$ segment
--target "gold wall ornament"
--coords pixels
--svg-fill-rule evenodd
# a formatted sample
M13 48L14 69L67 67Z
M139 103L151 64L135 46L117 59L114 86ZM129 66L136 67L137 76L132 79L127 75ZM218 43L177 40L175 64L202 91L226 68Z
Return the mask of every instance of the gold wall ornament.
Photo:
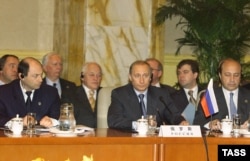
M83 155L83 157L82 161L94 161L93 156L93 154L91 154L89 158L87 155ZM33 161L47 161L45 159L41 157L37 157L36 159L30 160ZM68 157L65 161L71 161Z

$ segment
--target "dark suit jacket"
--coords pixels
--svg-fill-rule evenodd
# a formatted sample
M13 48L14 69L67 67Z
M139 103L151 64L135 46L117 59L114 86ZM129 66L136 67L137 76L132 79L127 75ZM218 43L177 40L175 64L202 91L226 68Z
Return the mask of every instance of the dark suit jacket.
M16 114L19 114L20 118L26 116L27 112L28 112L26 108L24 97L20 86L20 81L21 80L17 79L8 84L1 86L0 87L0 126L4 126L5 123L14 117L16 117ZM29 112L35 112L36 114L36 118L38 122L45 116L48 116L52 118L58 119L60 114L60 101L59 96L57 90L53 87L43 84L42 84L39 89L35 90L31 106L31 111Z
M241 114L241 120L243 124L248 118L250 110L250 91L242 87L239 87L238 100L238 106L237 113L240 114ZM219 110L219 112L213 115L212 117L213 121L215 119L219 119L220 121L228 116L229 114L227 106L225 97L221 87L217 87L213 89L215 90L214 91L218 106ZM206 118L204 114L203 110L200 104L199 103L198 109L195 116L194 123L194 124L201 125L202 129L204 125L210 121L211 121L211 117Z
M75 94L75 98L73 103L74 105L74 110L76 122L77 125L84 125L95 128L97 127L97 104L98 98L96 98L95 109L95 111L93 112L90 104L86 93L82 85L78 86L77 86ZM101 86L97 91L97 96L98 94L98 93L101 88Z
M171 95L176 92L176 89L175 88L165 84L160 84L160 87L169 91L170 96Z
M72 82L61 78L59 80L61 87L61 92L62 90L60 101L61 99L61 104L66 103L73 103L74 95L75 89L76 91L76 87L75 83ZM44 77L43 82L45 84L46 84L46 80Z
M140 107L138 98L134 90L132 85L130 83L124 86L120 87L113 90L111 96L111 104L108 111L108 126L111 128L128 129L132 129L132 121L135 121L142 117L142 112ZM167 91L157 87L149 86L148 90L147 99L147 114L152 114L157 116L157 123L159 127L163 121L168 122L172 124L178 124L183 120L182 116L181 118L176 115L177 111ZM166 106L158 98L162 97L168 107L164 107Z
M187 97L183 88L182 88L178 90L176 90L176 92L171 95L172 98L174 102L180 113L182 113L185 109L189 103L189 101ZM198 92L202 91L202 88L200 87L198 87Z

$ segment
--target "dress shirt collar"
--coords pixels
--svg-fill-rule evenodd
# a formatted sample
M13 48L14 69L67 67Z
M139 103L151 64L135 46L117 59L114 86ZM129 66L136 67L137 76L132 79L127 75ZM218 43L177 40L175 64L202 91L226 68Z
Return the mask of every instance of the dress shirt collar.
M4 85L5 84L1 79L0 81L0 85Z
M134 88L133 88L137 96L140 94L144 94L144 100L146 100L148 91L148 89L147 89L143 92L142 93L138 91ZM138 99L139 101L139 96Z
M229 106L230 102L230 93L233 93L233 100L236 107L237 109L238 105L238 93L239 89L238 88L232 91L229 91L223 87L222 86L222 90L227 103L228 110L231 111L229 110L230 104Z
M161 87L160 82L159 82L154 85L156 87Z
M54 81L52 81L48 78L46 76L45 80L46 78L46 83L51 86L53 86L54 83L57 83L55 84L60 85L60 82L58 78L56 81L52 82Z
M192 90L193 92L193 96L197 101L198 90L198 86L196 85L195 87L191 89L183 88L188 99L189 101L190 95L189 97L188 91Z
M89 98L89 91L92 89L89 89L86 85L82 84L83 87L88 98ZM94 90L94 99L98 98L97 97L97 90Z
M25 102L26 102L28 96L27 96L26 92L27 90L23 88L23 86L21 82L21 81L20 79L20 84L21 90L23 94ZM35 90L30 91L32 92L30 96L31 100L33 100L34 92Z

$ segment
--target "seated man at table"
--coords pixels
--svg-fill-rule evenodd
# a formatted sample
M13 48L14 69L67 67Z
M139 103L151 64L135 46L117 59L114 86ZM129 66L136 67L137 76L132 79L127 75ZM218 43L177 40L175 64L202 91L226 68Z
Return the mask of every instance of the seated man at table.
M176 106L186 120L188 120L190 124L193 124L194 115L197 108L197 103L196 103L199 99L199 93L203 90L199 85L199 73L200 75L199 69L199 65L197 61L196 60L188 59L183 59L178 63L176 71L178 82L180 89L175 92L171 96Z
M7 55L3 55L0 59L0 85L8 84L9 83L14 80L18 78L17 70L19 61L19 58L17 56L9 54L5 54Z
M174 87L168 86L170 85L160 83L160 80L163 74L163 66L162 64L158 59L154 58L148 58L145 60L150 66L152 71L151 84L153 86L154 86L165 89L169 91L170 95L174 93L175 93L176 89Z
M18 75L19 79L15 80L10 83L6 85L0 86L0 126L3 127L9 121L17 115L17 114L24 119L24 125L28 124L27 123L27 116L26 116L28 112L32 112L36 113L36 119L39 124L46 127L51 127L57 123L56 119L58 119L60 114L60 101L58 93L56 88L43 84L42 85L42 81L43 69L41 63L37 60L31 57L23 59L19 64L18 69Z
M72 82L67 80L60 77L63 70L63 60L62 56L57 53L53 52L51 52L44 55L42 62L45 75L45 78L43 79L43 83L47 84L56 88L58 91L59 97L60 95L61 104L66 103L72 103L74 95L73 92L75 91L76 87L75 83Z
M195 124L201 125L201 127L210 128L214 130L220 130L221 126L220 121L228 116L232 120L233 115L237 114L241 114L241 123L245 126L247 125L247 121L249 116L250 108L250 91L240 86L241 74L241 66L239 62L230 58L226 58L220 62L218 72L221 84L221 87L214 87L214 92L216 99L219 111L218 113L213 114L212 119L213 119L211 122L211 117L207 117L206 118L200 103L198 109L195 116L194 123Z
M119 87L113 90L111 96L111 103L108 112L108 126L111 128L125 129L129 130L132 129L132 121L135 121L139 119L144 115L156 115L157 123L159 127L162 124L188 124L182 116L176 114L178 113L177 109L174 105L167 90L164 90L150 85L152 70L148 63L144 61L136 61L130 66L129 73L129 82L126 86Z
M100 65L95 62L88 62L83 65L81 75L81 85L76 88L75 94L75 98L73 103L75 108L74 110L76 122L76 124L87 125L85 126L96 128L97 126L97 102L98 98L97 97L100 89L101 89L100 85L102 80L102 70Z

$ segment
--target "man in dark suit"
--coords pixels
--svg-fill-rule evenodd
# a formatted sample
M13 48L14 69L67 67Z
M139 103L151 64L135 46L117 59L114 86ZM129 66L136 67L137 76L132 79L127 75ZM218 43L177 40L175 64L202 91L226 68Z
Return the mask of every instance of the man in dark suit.
M24 119L24 125L28 124L27 123L27 118L26 114L29 112L35 112L37 121L41 125L47 127L53 126L56 121L59 117L60 113L60 102L58 94L55 88L46 85L42 85L42 79L43 71L41 63L37 60L33 58L29 57L24 59L19 63L18 70L18 75L19 79L15 80L10 83L6 85L0 86L0 126L4 126L7 122L18 115ZM28 108L26 105L26 102L28 98L28 94L26 93L30 93L31 104Z
M74 96L73 92L74 92L76 87L75 83L72 82L65 79L60 78L61 73L63 69L63 61L61 55L58 54L54 52L47 53L49 54L44 55L42 62L43 64L43 68L46 76L43 80L43 83L52 86L56 87L58 91L60 97L61 103L72 103L73 98Z
M188 107L188 106L190 102L190 97L189 91L192 91L193 97L195 101L193 105L193 108L195 108L192 112L194 112L190 115L193 115L194 118L196 108L197 108L197 103L195 102L199 100L198 92L202 91L202 88L198 86L199 78L199 66L197 61L190 59L184 59L178 63L176 71L177 75L178 83L180 87L181 88L171 95L171 96L176 106L179 110L180 114L182 114L185 109L190 107Z
M219 65L219 70L218 70L221 83L222 87L214 87L214 91L219 110L219 112L214 114L212 117L213 120L211 122L211 117L206 118L200 104L197 112L195 117L194 124L202 125L200 126L217 130L221 129L220 122L220 121L228 116L231 120L235 110L236 113L241 114L241 123L245 126L247 125L247 121L249 116L250 108L250 91L244 88L239 86L241 77L241 67L240 63L230 58L221 61ZM233 103L236 109L234 110L230 107L230 93L233 93Z
M144 61L136 61L130 66L129 73L129 81L131 82L124 86L116 88L112 91L111 98L111 103L108 112L108 126L111 128L115 128L131 130L132 128L132 121L136 121L142 117L142 115L147 115L152 114L157 116L157 122L159 126L165 122L172 124L186 124L184 118L177 114L177 109L174 105L169 95L168 91L156 87L150 86L151 76L152 72L149 64ZM139 105L142 100L146 107L144 109ZM140 101L139 95L143 94L144 98ZM142 111L146 110L145 113Z
M160 83L160 80L163 74L163 67L162 63L158 60L154 58L149 58L145 60L150 66L152 71L151 85L154 86L165 89L169 91L170 95L176 91L175 88L172 87L166 84L164 84Z
M14 80L18 78L17 70L19 61L19 58L17 56L9 54L5 54L7 55L3 55L0 59L0 85L8 84L9 83Z
M79 124L84 125L95 128L97 127L97 99L98 93L101 87L100 86L102 78L102 71L100 65L94 62L88 62L83 65L81 75L81 80L82 84L76 88L74 103L75 109L74 111L75 115L76 123Z

